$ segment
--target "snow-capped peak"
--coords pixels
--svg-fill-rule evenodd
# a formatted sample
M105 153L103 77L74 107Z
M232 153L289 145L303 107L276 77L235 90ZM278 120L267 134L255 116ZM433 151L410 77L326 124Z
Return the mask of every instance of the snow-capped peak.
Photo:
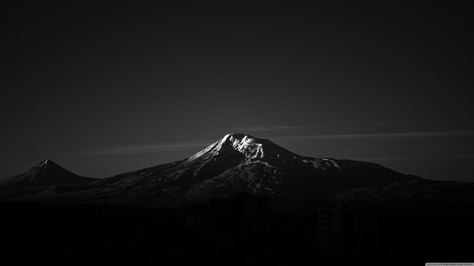
M227 134L226 137L226 141L229 141L234 149L245 155L249 159L259 158L263 158L264 156L263 144L258 142L255 138L249 135L239 134Z
M227 134L221 139L195 154L188 159L190 161L203 157L215 156L230 151L236 151L245 156L246 159L271 159L275 158L288 157L296 158L296 155L275 144L268 140L256 138L250 135L238 133L230 133L232 134Z

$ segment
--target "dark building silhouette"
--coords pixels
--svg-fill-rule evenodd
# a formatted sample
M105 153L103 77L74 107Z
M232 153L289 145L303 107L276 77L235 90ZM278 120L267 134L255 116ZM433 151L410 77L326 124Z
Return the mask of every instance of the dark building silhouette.
M270 198L265 198L247 194L238 194L231 198L212 198L207 205L197 205L184 207L183 211L187 227L207 235L217 235L235 239L236 236L249 239L264 238L272 241L276 244L287 245L292 242L294 246L322 253L335 252L346 250L357 250L377 247L379 230L376 214L365 211L348 210L338 207L321 207L314 210L300 211L285 211L272 209L272 202Z
M340 208L323 208L316 211L316 223L313 225L316 226L317 248L322 251L333 250L338 250L342 249L343 245L342 233L343 229L343 214Z

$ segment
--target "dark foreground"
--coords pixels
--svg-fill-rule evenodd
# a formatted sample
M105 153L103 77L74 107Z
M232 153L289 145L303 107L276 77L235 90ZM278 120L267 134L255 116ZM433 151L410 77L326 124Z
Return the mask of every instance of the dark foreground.
M327 207L306 211L276 211L269 207L271 203L269 199L237 197L231 200L212 200L209 205L193 206L176 209L159 209L132 207L57 205L30 203L0 203L1 242L0 265L179 265L183 264L224 265L252 264L321 265L422 265L426 262L474 262L472 243L474 236L474 215L472 208L450 205L420 208L409 206L375 210Z

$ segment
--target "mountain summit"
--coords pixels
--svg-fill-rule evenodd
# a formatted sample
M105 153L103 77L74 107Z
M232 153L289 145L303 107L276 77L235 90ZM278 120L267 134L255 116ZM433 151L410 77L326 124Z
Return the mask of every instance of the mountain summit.
M195 154L188 159L190 161L202 158L207 158L219 156L219 154L232 153L239 152L245 159L274 160L289 160L298 158L299 156L281 147L266 139L259 139L249 135L239 133L237 134L232 133L226 135L221 139Z

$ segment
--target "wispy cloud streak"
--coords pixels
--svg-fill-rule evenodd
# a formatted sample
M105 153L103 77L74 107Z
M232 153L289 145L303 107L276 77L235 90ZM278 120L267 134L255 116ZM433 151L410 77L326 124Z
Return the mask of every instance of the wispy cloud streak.
M257 125L255 126L248 126L236 127L232 129L235 132L244 132L242 133L249 132L264 132L279 131L290 130L299 129L302 127L286 125L266 126Z
M393 156L383 157L385 156L377 157L363 157L353 158L355 159L365 161L399 161L408 160L412 161L417 160L431 160L431 161L435 159L453 159L474 158L474 154L435 154L437 155L425 156Z
M371 138L402 138L425 137L445 137L468 136L474 136L474 131L419 131L415 132L408 132L386 133L372 133L350 134L325 134L317 135L319 134L309 135L303 135L285 136L277 137L274 139L285 140L301 140L324 139L348 139Z
M83 153L82 155L88 156L99 155L116 155L139 154L156 153L174 151L194 149L199 149L203 147L212 143L212 140L200 140L198 141L188 141L168 143L149 144L131 145L121 146L101 149L99 150Z

